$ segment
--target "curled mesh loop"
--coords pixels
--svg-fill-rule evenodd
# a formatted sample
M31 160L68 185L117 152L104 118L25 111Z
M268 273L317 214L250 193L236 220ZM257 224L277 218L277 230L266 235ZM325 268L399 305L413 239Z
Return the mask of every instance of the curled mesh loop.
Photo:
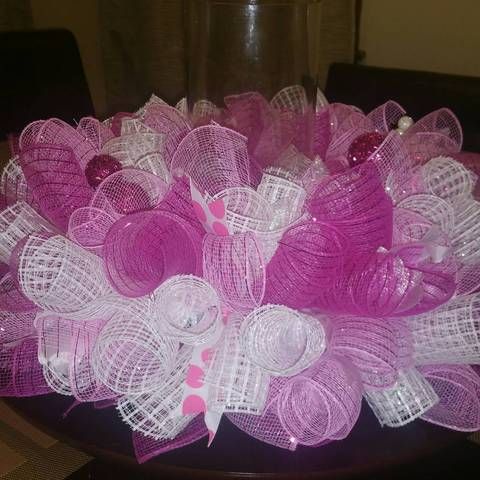
M185 380L189 361L192 351L190 347L182 347L174 358L174 362L169 371L165 371L162 383L158 383L154 390L136 394L125 395L118 401L117 408L124 422L128 424L134 431L140 432L145 436L158 440L173 439L187 427L195 416L191 414L186 415L178 414L177 409L181 406L183 392L182 385Z
M270 303L282 304L295 308L301 308L311 303L318 293L318 290L330 284L342 274L347 248L346 238L335 228L320 222L304 221L288 229L281 238L277 249L267 266L266 273L266 287L264 301Z
M399 427L407 424L420 417L439 402L438 396L430 384L418 370L414 368L406 369L400 370L397 381L394 386L381 390L366 389L365 398L381 425L386 425L392 427Z
M473 187L473 180L470 172L460 163L450 157L440 156L433 158L425 164L422 170L423 179L427 192L440 197L452 203L457 202L461 200L470 198Z
M133 297L139 297L152 292L165 280L173 275L184 274L195 274L201 271L200 247L201 239L197 232L186 222L172 213L156 210L127 215L115 223L108 232L103 249L103 253L105 268L111 283L116 290L124 296Z
M275 305L265 305L253 311L246 317L242 327L242 345L249 360L272 375L277 376L292 376L309 367L324 351L326 347L325 331L319 320L283 306Z
M472 432L480 429L480 378L469 365L436 365L423 367L419 369L432 386L439 397L439 403L426 412L421 419L455 430Z
M103 210L93 207L85 207L77 209L73 212L69 220L68 231L68 238L88 251L96 254L101 255L106 236L108 231L115 222L115 219Z
M168 191L168 186L162 179L155 175L142 170L130 168L121 170L110 175L99 185L91 201L90 206L104 211L113 218L117 219L124 215L140 211L149 210L153 209L158 206Z
M210 340L219 328L221 320L221 309L219 299L214 289L203 279L192 275L176 275L166 281L154 292L155 304L158 313L155 322L161 332L176 340L189 345L197 345L202 344Z
M265 405L270 378L268 374L249 360L240 342L242 318L241 316L231 316L220 340L213 352L204 380L210 387L207 405L210 410L221 412L237 412L257 415L262 413Z
M46 233L51 232L53 228L31 207L27 203L23 202L17 202L0 212L0 261L8 263L12 252L17 243L30 234L35 232L42 233Z
M30 300L41 308L59 313L75 312L84 309L92 302L108 294L110 289L104 275L100 259L76 245L64 237L58 235L47 238L32 234L28 238L19 255L18 277L22 292Z
M260 305L264 296L265 286L265 273L262 254L257 241L253 233L248 233L226 236L220 236L209 234L204 237L203 246L203 276L217 292L221 300L232 309L241 311L250 309Z
M415 362L420 365L441 364L457 364L461 363L470 364L480 363L480 293L456 298L432 312L425 314L406 318L413 337L415 352Z
M390 323L382 319L377 319L353 317L332 318L332 335L330 341L330 347L334 353L349 359L357 370L364 385L371 388L387 388L393 386L397 379L401 362L401 358L397 341L397 331L391 327Z
M171 166L171 171L175 176L180 177L184 175L190 178L201 192L205 192L212 197L223 190L233 187L245 187L250 185L249 161L245 137L234 131L226 128L214 125L209 125L195 128L183 139L175 153Z
M152 314L149 304L145 305L139 302L131 305L130 309L118 312L101 331L96 341L92 357L92 366L96 376L106 387L119 394L140 394L154 391L159 385L163 385L172 370L178 349L178 344L159 333L148 321Z
M92 191L83 170L71 147L67 146L46 145L40 144L27 149L23 149L20 156L20 161L29 191L40 213L48 220L62 231L67 231L69 217L76 208L87 206L92 198Z

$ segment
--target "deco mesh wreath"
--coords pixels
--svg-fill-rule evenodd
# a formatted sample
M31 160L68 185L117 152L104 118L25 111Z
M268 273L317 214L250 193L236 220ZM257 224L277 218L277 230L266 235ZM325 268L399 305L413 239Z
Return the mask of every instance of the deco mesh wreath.
M121 418L131 427L139 462L207 436L211 442L223 415L252 437L291 451L299 445L316 446L346 437L354 426L364 397L382 425L400 427L418 418L453 429L469 431L480 429L480 380L471 365L480 361L480 206L473 194L477 176L460 163L462 132L456 117L447 109L438 110L414 123L397 103L390 101L366 115L352 106L327 103L320 93L315 112L310 111L302 87L287 87L268 102L257 92L226 97L224 110L204 100L187 116L185 100L173 108L154 96L135 114L120 113L103 122L83 117L75 128L57 119L33 122L25 128L0 179L4 205L0 215L1 306L0 317L0 396L28 396L56 392L101 406L115 405Z

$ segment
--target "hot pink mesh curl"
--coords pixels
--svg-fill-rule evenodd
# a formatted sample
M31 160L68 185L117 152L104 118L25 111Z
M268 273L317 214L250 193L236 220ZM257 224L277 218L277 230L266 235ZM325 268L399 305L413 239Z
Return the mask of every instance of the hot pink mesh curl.
M201 272L201 262L200 255L201 239L198 234L187 222L173 214L157 210L128 215L117 221L108 232L103 249L103 255L105 268L111 283L118 292L129 297L139 297L150 293L166 279L173 275L182 274L197 274Z
M366 164L342 174L326 179L320 184L307 201L307 207L312 216L318 221L329 223L334 226L349 239L352 245L358 252L369 251L374 251L379 247L389 248L391 244L392 230L392 207L391 200L384 191L376 170L373 165Z
M171 440L164 439L158 440L142 435L140 432L133 432L133 444L136 457L139 463L143 463L160 454L179 448L186 446L199 440L207 436L208 432L201 415L197 415L178 436Z
M13 347L8 347L0 346L0 396L9 397L24 397L47 394L52 392L45 380L42 371L42 367L38 361L37 354L37 342L35 338L30 338Z
M76 209L87 205L90 201L93 193L89 185L81 167L72 149L68 147L38 144L22 151L20 160L27 184L34 200L43 216L63 231L67 230L69 217Z
M266 287L264 299L264 303L282 304L295 308L301 308L310 303L316 297L318 290L325 287L342 275L342 269L347 253L348 246L345 237L335 228L326 223L309 221L301 223L292 227L286 231L281 239L277 250L267 266L266 275Z

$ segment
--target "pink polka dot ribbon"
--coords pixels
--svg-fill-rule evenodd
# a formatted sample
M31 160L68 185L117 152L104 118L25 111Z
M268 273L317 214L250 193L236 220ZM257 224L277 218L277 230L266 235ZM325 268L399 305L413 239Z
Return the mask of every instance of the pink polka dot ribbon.
M213 233L220 236L228 236L230 233L226 221L226 209L224 199L220 198L208 203L200 191L194 184L192 180L190 180L190 186L193 208L195 213L205 229L209 233Z

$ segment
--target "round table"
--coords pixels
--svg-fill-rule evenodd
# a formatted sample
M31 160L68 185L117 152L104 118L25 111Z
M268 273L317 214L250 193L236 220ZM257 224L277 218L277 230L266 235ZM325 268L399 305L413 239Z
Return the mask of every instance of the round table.
M8 399L8 403L19 413L48 432L100 459L135 471L156 474L163 480L168 478L203 479L230 478L253 478L257 479L288 478L303 479L346 478L376 472L415 461L420 459L465 438L466 434L449 430L418 420L406 426L395 429L381 427L368 406L364 403L360 418L350 435L344 440L330 443L318 448L299 447L294 453L270 446L249 437L224 418L212 446L207 448L205 439L177 450L163 454L142 465L137 465L133 453L130 428L120 420L114 407L99 410L88 404L82 404L74 408L67 415L63 415L73 403L71 398L53 394L40 397Z

